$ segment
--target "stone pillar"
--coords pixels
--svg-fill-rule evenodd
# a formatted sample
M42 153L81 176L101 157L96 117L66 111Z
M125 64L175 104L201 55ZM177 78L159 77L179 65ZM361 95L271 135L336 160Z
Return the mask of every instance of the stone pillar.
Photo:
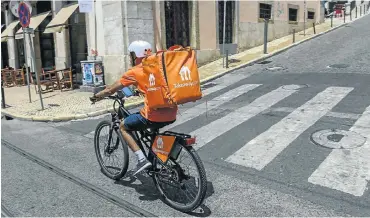
M8 37L9 35L7 42L8 50L9 62L9 66L15 68L19 68L19 61L18 54L17 43L14 37L14 30L13 30L9 33ZM14 21L15 21L16 16L15 18L14 16L10 10L6 10L5 13L6 24L7 26Z
M105 81L106 85L110 84L119 78L122 73L127 70L128 66L127 63L126 50L128 41L127 36L127 25L126 14L124 13L125 9L126 1L103 1L102 5L104 28L104 40L105 54L103 59L104 63ZM137 10L134 8L130 8L130 12Z
M191 47L196 49L200 49L200 45L199 26L199 2L195 0L191 1L189 1L190 11L189 15L190 21L190 45Z
M154 37L155 43L153 46L155 49L155 51L161 50L165 48L166 48L166 37L165 32L166 34L165 28L164 1L158 0L152 2L154 21L153 19L154 25Z
M55 54L55 61L56 69L62 69L60 68L70 67L71 63L70 47L69 45L70 41L69 34L69 30L65 28L63 28L63 29L60 33L58 32L54 33ZM52 1L52 5L53 17L56 15L65 4L67 2L61 1Z

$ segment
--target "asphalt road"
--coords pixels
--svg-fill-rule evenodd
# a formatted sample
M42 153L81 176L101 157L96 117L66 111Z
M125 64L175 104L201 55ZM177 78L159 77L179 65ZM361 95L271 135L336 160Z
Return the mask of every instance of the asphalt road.
M92 136L98 121L110 118L106 116L94 119L61 123L39 123L14 120L2 121L2 153L2 206L15 216L137 216L124 207L126 201L157 216L370 216L370 140L370 70L370 40L370 15L350 24L270 58L268 63L250 66L226 75L205 85L204 90L205 96L201 101L181 107L178 121L168 128L172 130L198 135L197 149L205 165L208 179L208 190L205 204L193 214L184 214L170 208L159 200L157 192L150 178L139 176L137 180L123 179L117 183L101 174L95 155ZM122 204L115 203L50 170L10 149L9 143L78 178L109 195L122 200ZM136 160L131 152L131 169ZM324 146L342 147L346 149L330 148ZM331 132L333 128L343 132ZM316 134L322 129L322 134Z

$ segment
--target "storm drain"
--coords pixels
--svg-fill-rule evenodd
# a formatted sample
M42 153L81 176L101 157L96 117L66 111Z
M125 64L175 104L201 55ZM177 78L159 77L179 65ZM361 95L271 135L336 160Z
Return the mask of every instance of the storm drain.
M316 132L311 135L311 141L312 141L317 145L333 149L351 149L356 148L361 146L366 142L366 138L358 133L346 130L334 129L328 129L324 130L320 130Z
M209 83L205 84L201 87L204 89L210 88L215 86L218 84L214 83Z
M57 104L47 104L51 107L59 107L61 105Z
M272 71L276 71L286 69L284 67L278 66L272 66L274 67L270 67L266 68L267 70Z
M272 61L265 60L265 61L258 62L257 64L262 64L262 65L271 63Z
M328 68L340 68L338 69L347 68L350 66L347 64L332 64L334 65L329 65Z

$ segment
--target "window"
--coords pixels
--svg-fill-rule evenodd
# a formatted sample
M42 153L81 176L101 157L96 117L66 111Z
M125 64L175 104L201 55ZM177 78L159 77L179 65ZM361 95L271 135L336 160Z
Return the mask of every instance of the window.
M309 11L308 12L307 18L310 19L314 19L315 15L315 12Z
M290 8L289 9L289 21L297 21L297 19L298 9Z
M232 43L233 39L233 20L234 14L233 16L234 8L234 1L227 1L226 4L226 11L225 30L225 43L227 44ZM218 3L218 12L219 40L219 44L223 44L223 40L224 14L224 2L223 0L219 0Z
M265 18L271 19L271 16L272 6L269 4L260 3L260 8L259 17L264 19Z

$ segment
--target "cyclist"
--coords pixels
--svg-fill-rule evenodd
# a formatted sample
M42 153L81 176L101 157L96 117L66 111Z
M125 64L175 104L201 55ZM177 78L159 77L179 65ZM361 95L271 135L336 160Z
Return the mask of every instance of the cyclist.
M149 108L147 104L147 100L145 95L144 103L144 107L137 113L132 114L123 120L120 126L120 128L124 138L138 158L138 162L135 175L151 166L151 164L146 158L143 152L129 133L127 131L135 131L144 130L150 128L161 128L174 122L175 122L178 108L176 106L172 108L162 108L154 110ZM132 85L138 88L139 92L144 93L143 84L140 84L140 74L144 74L143 68L141 63L142 59L151 54L151 46L149 42L139 40L131 43L128 48L130 55L130 59L132 68L123 74L121 78L100 92L99 92L89 99L94 102L98 101L105 97L109 96L124 88Z

